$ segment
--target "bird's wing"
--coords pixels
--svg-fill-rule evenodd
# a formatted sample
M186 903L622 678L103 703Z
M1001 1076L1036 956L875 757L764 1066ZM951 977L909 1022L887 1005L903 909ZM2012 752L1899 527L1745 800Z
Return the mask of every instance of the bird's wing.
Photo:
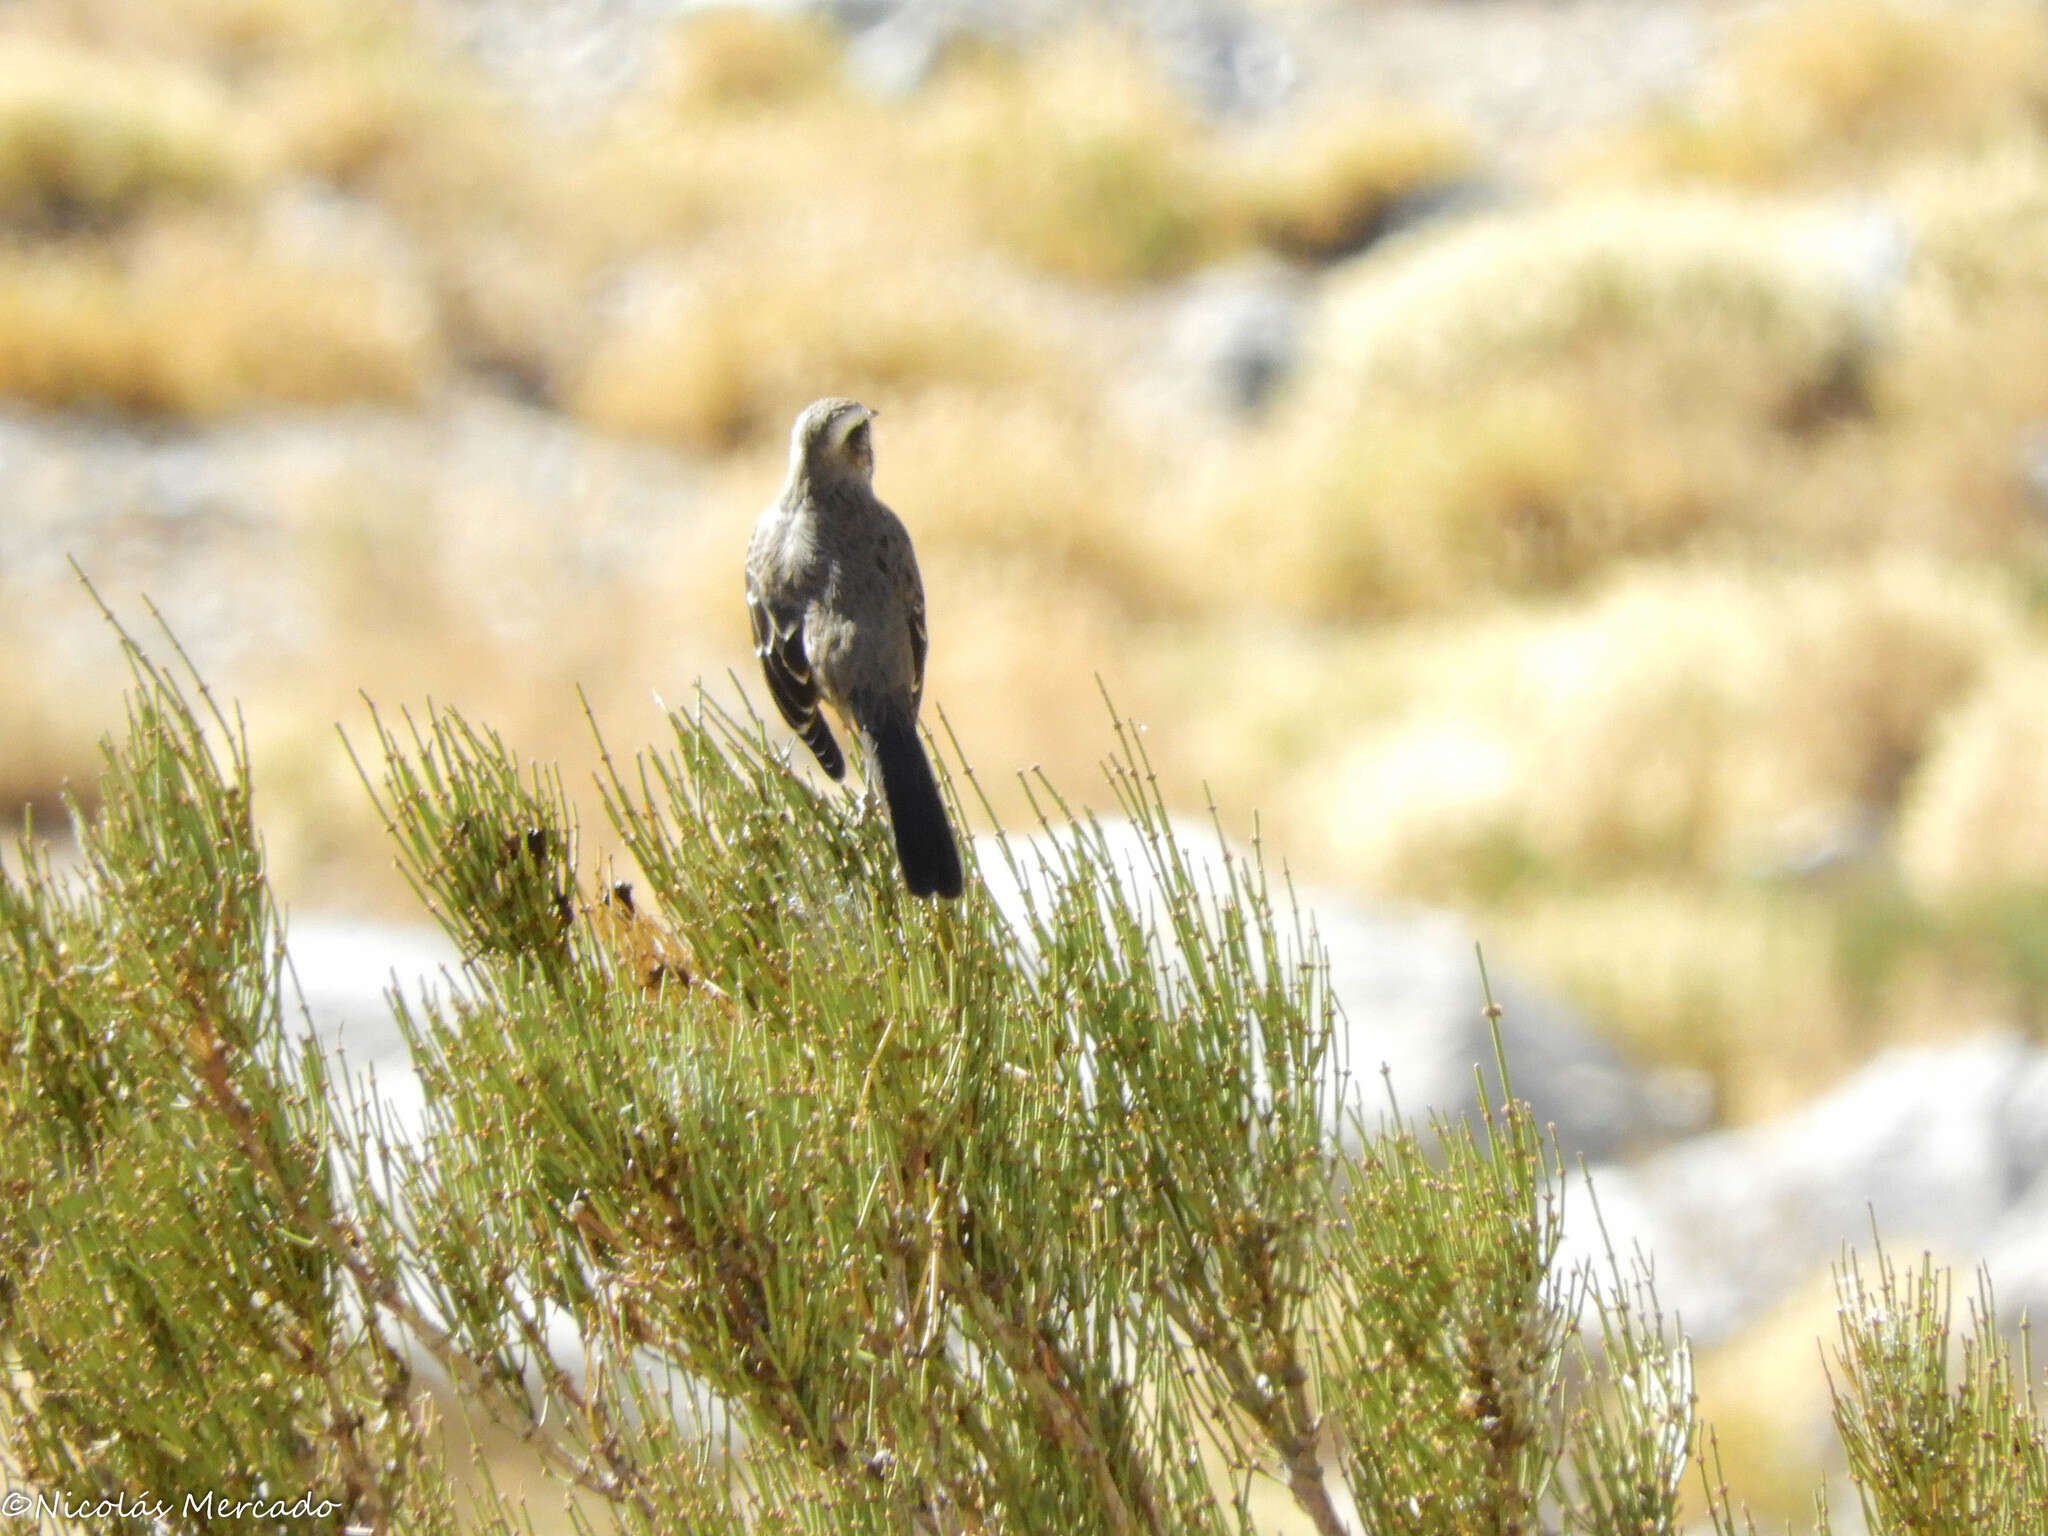
M789 727L800 731L816 713L819 691L804 650L800 617L794 622L779 622L751 584L747 596L748 614L756 651L774 701Z
M921 700L928 644L925 604L921 587L914 585L907 609L912 658L911 692L914 712L917 703Z
M840 749L818 707L820 692L804 648L802 613L786 619L772 613L750 576L747 589L747 607L755 648L772 697L785 722L804 739L828 775L836 780L844 774L844 763Z

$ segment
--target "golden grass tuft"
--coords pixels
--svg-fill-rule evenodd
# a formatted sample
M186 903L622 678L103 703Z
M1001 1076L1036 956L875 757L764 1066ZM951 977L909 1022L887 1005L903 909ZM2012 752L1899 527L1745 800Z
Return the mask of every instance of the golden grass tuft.
M2048 655L2036 649L2013 655L1945 723L1931 752L1914 777L1901 816L1898 857L1910 888L1924 900L1947 908L2022 888L2048 886L2048 719L2041 708L2048 682Z
M1323 380L1316 403L1353 406L1392 394L1456 400L1490 378L1599 361L1603 350L1618 344L1659 351L1693 391L1709 390L1755 411L1779 407L1786 386L1830 365L1854 320L1825 246L1831 226L1788 207L1731 197L1683 195L1646 199L1589 199L1467 220L1407 243L1381 261L1367 260L1333 287L1324 315Z
M572 311L586 303L590 266L609 251L621 222L612 205L629 205L628 229L660 214L647 177L622 179L579 138L550 142L451 48L436 45L407 6L383 0L26 0L19 55L56 47L79 55L135 113L157 97L150 82L167 78L213 105L206 120L228 144L236 174L210 186L262 217L278 186L330 185L369 205L366 220L390 223L390 251L364 262L360 250L274 249L265 239L218 230L218 260L190 264L202 311L238 276L247 276L253 309L242 329L274 322L278 346L231 342L235 317L180 314L181 301L156 283L151 234L122 239L87 260L83 245L53 246L31 262L56 268L45 276L10 269L7 306L16 323L39 337L34 355L0 367L32 396L201 415L253 400L275 386L278 399L303 403L358 396L412 398L440 371L444 343L465 361L545 384L581 340ZM13 38L0 53L0 78L17 52ZM56 335L68 315L81 327L75 338ZM352 327L343 311L353 304L363 317Z
M1539 592L1572 586L1613 562L1750 537L1780 539L1785 508L1772 505L1837 415L1864 411L1860 379L1867 328L1817 235L1768 208L1735 200L1680 198L1505 212L1399 242L1332 282L1313 330L1317 348L1297 385L1279 404L1264 450L1218 487L1212 528L1233 548L1254 550L1252 586L1272 605L1334 616L1443 606L1489 588ZM1230 567L1231 587L1247 585L1243 563Z
M2048 22L2038 6L1999 0L1965 6L1913 3L1909 0L1803 0L1760 19L1737 43L1717 90L1665 106L1593 162L1638 177L1717 180L1764 187L1865 173L1889 161L1941 151L1971 151L2010 136L2038 131L2048 110Z
M102 764L98 750L98 729L78 711L77 700L88 689L72 669L56 667L40 645L34 651L7 656L0 668L0 719L7 727L0 734L0 844L10 853L25 812L41 837L63 834L68 825L62 799L67 792L90 799Z
M949 719L999 816L1013 830L1031 826L1033 812L1019 777L1040 768L1062 792L1098 801L1109 726L1097 679L1113 679L1117 706L1142 718L1147 706L1140 689L1123 684L1124 670L1106 662L1131 642L1130 620L1117 596L1091 584L1055 582L1036 557L962 548L944 540L927 552L922 537L926 511L884 479L879 486L918 535L932 641L924 709L925 724L939 733L941 712ZM759 707L767 707L751 676L748 685ZM891 475L883 442L882 475Z
M1885 415L1878 494L1866 499L1866 511L1924 546L1967 551L2040 574L2047 562L2037 493L2025 481L2028 455L2039 449L2041 423L2048 418L2048 373L2039 364L2048 346L2048 154L2039 139L1984 156L1926 167L1898 181L1899 205L1916 242L1893 316L1893 350L1877 379Z
M451 122L462 92L429 61L413 53L380 50L322 55L274 73L257 88L260 108L277 133L284 159L301 171L340 186L376 190L375 177L385 166L428 144L436 145L443 162L474 163L466 153L477 135L464 124ZM508 136L509 124L495 122L484 131L491 140Z
M1129 39L1099 27L1072 31L1047 44L1027 61L988 52L957 63L936 82L922 124L951 201L993 241L1046 271L1109 284L1160 278L1183 272L1233 241L1226 205L1216 198L1199 126Z
M1253 239L1287 257L1322 261L1362 247L1377 235L1403 200L1470 175L1476 168L1476 152L1464 130L1433 114L1410 109L1350 107L1300 128L1279 142L1258 142L1239 151L1225 170L1225 194L1242 204L1239 216Z
M1540 891L1491 914L1486 922L1501 956L1572 1000L1616 1036L1619 1044L1636 1060L1688 1067L1703 1072L1714 1086L1717 1117L1724 1122L1749 1123L1792 1108L1854 1066L1861 1046L1852 999L1836 973L1836 924L1831 899L1816 890L1730 890L1687 879L1637 877L1596 887ZM1626 934L1627 964L1616 964L1616 934Z
M1832 1274L1824 1268L1813 1273L1734 1337L1699 1356L1696 1379L1699 1421L1713 1429L1718 1459L1716 1480L1739 1492L1747 1518L1757 1529L1800 1531L1812 1529L1817 1469L1840 1451L1830 1427L1828 1376L1818 1365L1840 1334L1840 1302ZM1895 1243L1901 1234L1886 1230L1884 1240Z
M14 9L27 26L65 35L108 53L176 58L233 75L278 64L378 44L412 35L416 20L405 0L15 0Z
M989 383L1016 380L1043 367L1034 340L934 268L926 269L907 253L865 249L848 252L814 247L807 252L779 251L780 261L733 252L726 261L645 268L618 297L569 393L570 410L603 429L717 449L784 434L797 409L821 393L851 394L878 405L938 382Z
M152 199L198 199L233 193L255 181L263 159L261 126L236 111L232 100L205 76L165 66L121 62L71 47L15 36L0 46L0 213L18 220L63 223L120 217Z
M652 230L667 230L670 178L580 136L551 139L461 68L405 53L373 54L281 73L273 87L271 110L294 164L387 212L413 251L448 350L463 365L509 378L537 397L552 398L571 373L594 325L590 301L602 264Z
M837 31L818 14L768 14L750 7L698 11L680 22L671 33L656 93L684 114L776 108L835 89L839 82L842 51Z
M1276 460L1228 483L1218 529L1247 554L1237 566L1211 568L1240 591L1249 589L1277 611L1295 607L1329 617L1441 609L1485 588L1529 592L1571 587L1618 559L1679 549L1711 523L1715 496L1666 440L1618 432L1602 396L1582 393L1573 375L1552 381L1500 381L1460 408L1390 400L1341 420L1310 414L1279 443ZM1285 522L1270 521L1284 507Z
M1150 558L1158 538L1151 503L1159 483L1159 462L1146 446L1054 392L951 387L927 392L886 413L880 429L878 487L911 522L922 548L942 545L1035 567L1056 580L1093 586L1110 601L1139 612L1172 605ZM1002 474L990 474L991 459L1002 462Z
M1985 155L1950 161L1901 179L1899 190L1917 238L1914 267L1916 279L1939 290L1948 307L1962 317L2004 316L2017 298L2039 302L2048 295L2048 145L2032 135Z
M1417 663L1410 705L1369 723L1351 747L1328 837L1354 871L1373 884L1446 899L1495 899L1518 880L1609 878L1658 871L1728 879L1785 864L1889 811L1944 714L2024 631L2020 598L1997 580L1900 558L1810 574L1743 576L1713 569L1644 571L1614 582L1583 607L1559 613L1539 609L1460 627Z
M405 275L362 253L322 251L262 237L246 220L191 217L153 220L121 255L79 244L0 259L0 392L52 406L108 408L204 419L265 399L326 405L354 399L414 400L438 377L440 359L430 306Z

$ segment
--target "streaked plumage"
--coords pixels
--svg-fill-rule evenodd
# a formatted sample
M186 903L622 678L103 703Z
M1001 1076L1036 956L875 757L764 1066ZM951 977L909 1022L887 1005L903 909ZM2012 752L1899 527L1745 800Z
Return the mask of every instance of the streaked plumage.
M901 521L873 493L872 411L850 399L824 399L801 412L793 429L788 475L778 499L759 516L746 565L747 604L757 654L779 712L835 781L845 774L844 758L820 704L829 704L860 742L872 771L880 780L907 886L915 895L959 896L964 884L959 855L931 767L917 736L927 645L923 588L910 538Z

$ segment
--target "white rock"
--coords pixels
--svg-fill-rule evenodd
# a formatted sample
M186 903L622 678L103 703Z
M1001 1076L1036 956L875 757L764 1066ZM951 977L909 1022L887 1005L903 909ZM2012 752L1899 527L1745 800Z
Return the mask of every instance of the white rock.
M1988 1256L1993 1279L2016 1301L2048 1299L2048 1189L2040 1182L2048 1157L2048 1055L2014 1035L1996 1034L1965 1041L1889 1052L1810 1107L1766 1124L1725 1131L1672 1147L1634 1167L1600 1166L1591 1172L1608 1232L1621 1254L1637 1247L1655 1258L1658 1297L1701 1345L1726 1337L1775 1303L1796 1283L1853 1249L1869 1252L1873 1234L1902 1262L1926 1249L1948 1264ZM1568 1201L1567 1255L1598 1253L1589 1201Z
M286 951L304 1008L303 1014L287 1005L286 1023L308 1029L327 1057L340 1063L351 1083L372 1094L389 1131L407 1142L418 1140L424 1125L423 1090L392 1008L392 989L415 1001L432 991L449 992L459 974L459 956L442 931L429 924L396 924L326 915L293 916L287 924Z

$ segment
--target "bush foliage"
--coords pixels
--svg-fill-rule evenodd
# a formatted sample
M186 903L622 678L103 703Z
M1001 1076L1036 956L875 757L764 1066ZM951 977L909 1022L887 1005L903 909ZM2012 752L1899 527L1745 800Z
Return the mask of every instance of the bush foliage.
M596 883L558 781L452 713L378 723L369 776L411 881L467 957L446 991L393 1004L425 1090L421 1122L405 1126L292 1026L280 918L267 890L239 724L135 650L126 738L107 744L95 811L75 813L82 873L62 878L34 853L0 885L3 1411L8 1453L32 1489L73 1510L155 1500L113 1529L266 1529L302 1497L354 1530L449 1530L458 1524L423 1385L513 1432L623 1530L1248 1530L1254 1480L1277 1480L1315 1531L1674 1532L1695 1438L1687 1347L1659 1314L1645 1274L1560 1265L1562 1178L1527 1110L1509 1097L1425 1134L1395 1115L1339 1153L1327 1121L1344 1088L1334 1008L1315 946L1254 860L1226 859L1222 888L1199 883L1172 840L1138 739L1121 727L1112 782L1145 843L1157 900L1139 899L1098 833L1041 784L1045 838L981 845L1019 880L1023 915L1008 919L984 886L943 907L901 893L881 825L787 771L755 720L679 712L668 748L605 767L609 823L645 884ZM2041 1435L2024 1383L1982 1318L1955 1389L1944 1374L1945 1291L1881 1271L1874 1290L1848 1277L1838 1415L1880 1530L1949 1530L1914 1513L1969 1498L1984 1531L2022 1530L2001 1478L2041 1478ZM480 1521L507 1529L523 1518L504 1500Z

